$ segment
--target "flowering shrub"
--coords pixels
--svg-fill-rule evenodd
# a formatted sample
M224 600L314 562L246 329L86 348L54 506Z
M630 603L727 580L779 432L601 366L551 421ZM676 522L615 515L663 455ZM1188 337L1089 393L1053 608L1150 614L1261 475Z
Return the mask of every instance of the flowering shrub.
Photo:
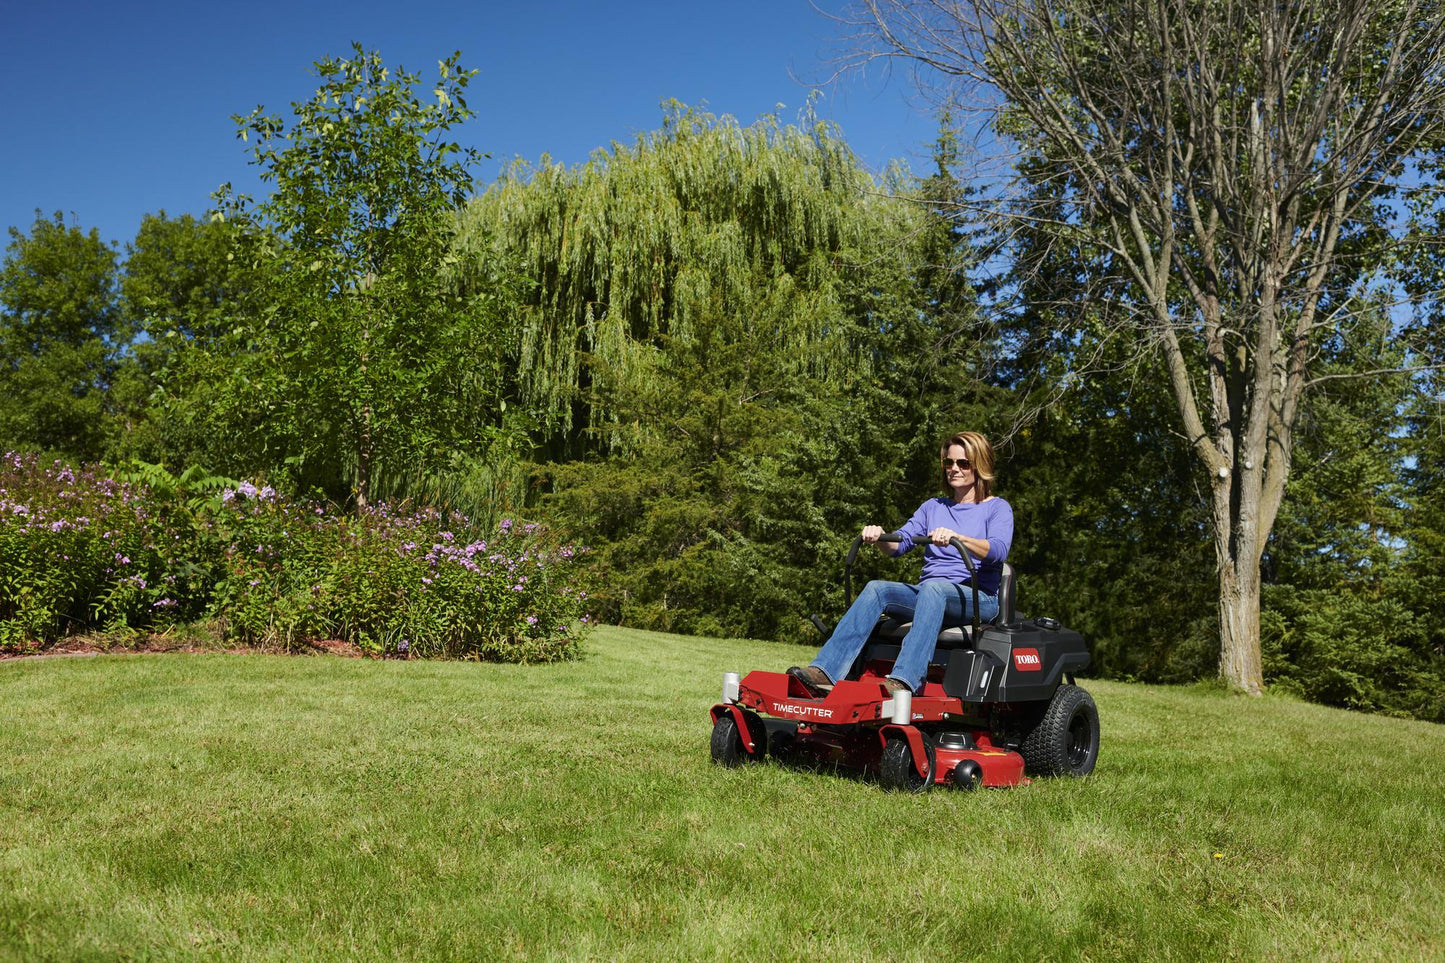
M8 453L0 467L0 649L31 649L70 631L92 627L152 629L207 615L218 618L230 637L253 644L288 647L309 639L342 638L377 654L525 662L552 661L575 656L586 623L572 547L550 545L538 527L504 521L497 532L480 533L464 518L382 504L353 516L337 515L244 481L210 499L181 500L176 486L153 488Z
M0 466L0 649L34 649L41 642L80 628L130 626L153 628L202 614L209 580L204 558L195 558L192 550L197 540L192 516L172 505L145 498L145 491L85 469L78 473L60 462L45 467L34 458L6 452Z
M232 633L248 640L286 644L298 639L325 635L344 638L370 650L411 657L471 658L515 662L553 661L574 656L586 618L581 612L586 596L572 581L577 576L572 547L547 547L537 526L505 522L489 536L472 529L465 518L452 517L449 528L435 509L406 510L383 504L349 517L331 516L254 487L228 493L219 524L228 537L222 564L225 574L216 591L217 610L226 614Z

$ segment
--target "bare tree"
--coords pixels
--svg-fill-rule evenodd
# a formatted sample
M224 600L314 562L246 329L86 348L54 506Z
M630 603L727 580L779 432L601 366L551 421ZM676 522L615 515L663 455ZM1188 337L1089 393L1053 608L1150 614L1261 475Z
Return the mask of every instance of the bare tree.
M993 113L994 128L1020 146L1016 169L1028 183L1027 201L997 206L992 212L1072 247L1090 246L1109 277L1111 336L1128 338L1137 356L1162 357L1185 435L1209 479L1219 578L1222 677L1250 693L1262 689L1259 635L1260 559L1284 495L1302 397L1317 373L1317 350L1359 308L1392 241L1389 200L1417 153L1439 144L1445 100L1442 11L1435 0L865 0L839 19L855 28L847 68L900 60L916 67L918 81Z

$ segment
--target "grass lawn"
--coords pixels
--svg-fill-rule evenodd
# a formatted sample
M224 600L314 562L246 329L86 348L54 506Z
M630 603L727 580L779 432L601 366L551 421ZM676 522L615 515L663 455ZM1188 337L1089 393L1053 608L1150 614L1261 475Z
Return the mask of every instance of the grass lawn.
M1094 777L998 791L898 795L852 777L763 766L727 771L708 762L709 715L724 669L782 668L806 656L797 648L770 643L700 640L604 627L592 636L583 662L545 667L228 655L105 656L0 662L0 959L147 958L725 958L994 959L1445 958L1445 726L1339 712L1279 698L1088 681L1101 715L1103 746Z

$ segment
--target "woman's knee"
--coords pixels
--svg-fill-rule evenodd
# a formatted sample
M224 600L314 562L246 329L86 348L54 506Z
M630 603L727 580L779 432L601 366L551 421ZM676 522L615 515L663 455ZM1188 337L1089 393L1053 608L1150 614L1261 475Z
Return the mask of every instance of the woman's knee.
M957 586L942 580L931 580L920 585L917 605L920 610L948 612L950 606L957 605Z
M891 583L886 580L870 580L865 586L859 596L860 602L865 596L871 600L876 599L881 597Z
M957 586L943 580L929 580L919 585L919 597L921 603L925 598L932 601L947 600L956 594Z

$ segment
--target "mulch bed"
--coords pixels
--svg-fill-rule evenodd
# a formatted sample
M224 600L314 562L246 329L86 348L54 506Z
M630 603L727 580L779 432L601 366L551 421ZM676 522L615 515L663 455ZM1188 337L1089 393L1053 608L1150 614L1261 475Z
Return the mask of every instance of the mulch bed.
M81 657L105 654L193 654L197 653L246 654L283 654L303 656L325 655L349 658L368 657L366 653L354 644L338 639L312 640L292 649L271 649L237 646L201 645L162 634L140 635L120 642L84 636L64 638L38 651L13 652L0 650L0 661L65 657Z

